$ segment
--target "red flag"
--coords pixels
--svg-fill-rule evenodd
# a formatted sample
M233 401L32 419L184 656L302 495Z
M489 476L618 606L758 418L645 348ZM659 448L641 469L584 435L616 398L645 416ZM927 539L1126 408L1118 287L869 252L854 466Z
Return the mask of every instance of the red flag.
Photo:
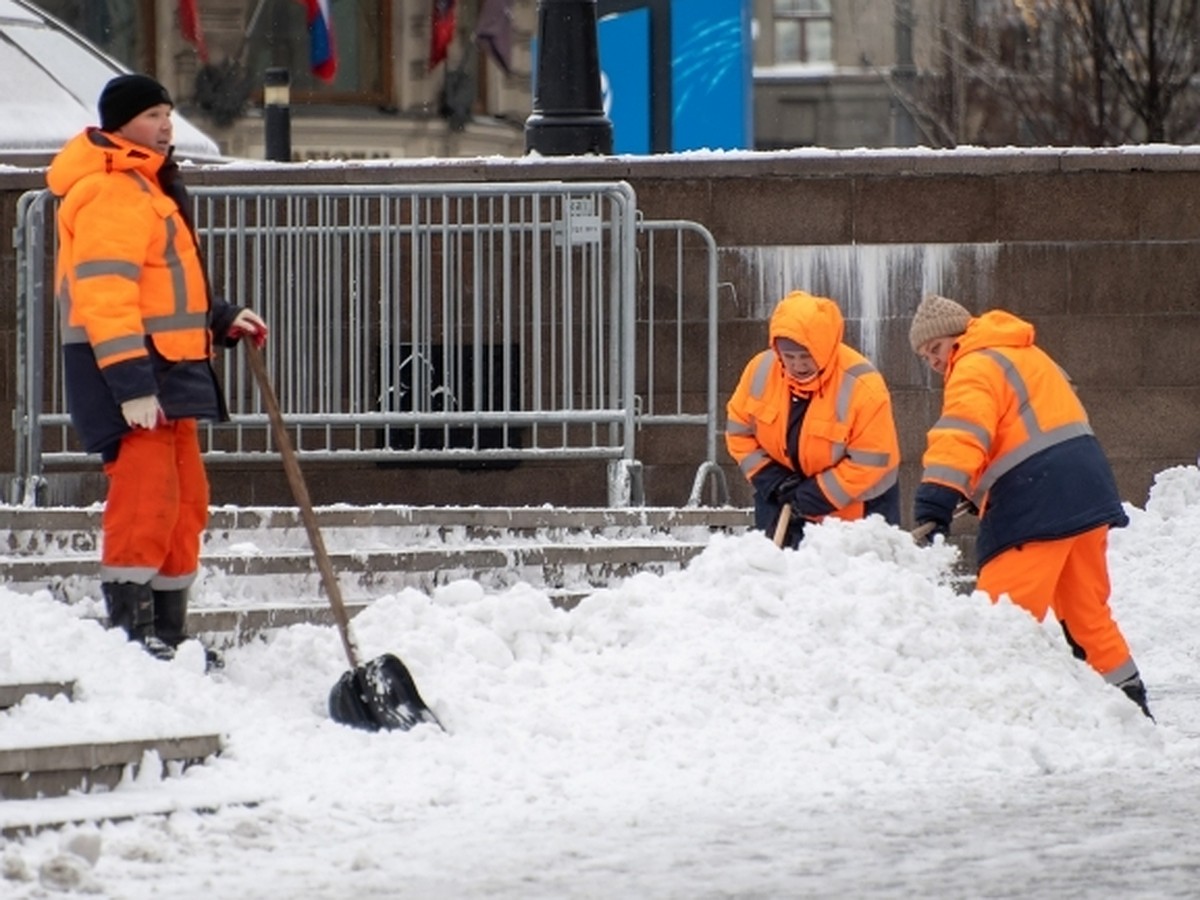
M196 49L199 59L203 62L207 62L209 57L197 8L197 0L179 0L178 9L178 15L181 33L184 39Z
M448 47L453 40L456 26L456 0L433 0L431 27L431 38L428 68L431 70L447 58Z
M475 37L481 48L490 54L506 74L511 74L512 28L512 0L483 0L476 29Z

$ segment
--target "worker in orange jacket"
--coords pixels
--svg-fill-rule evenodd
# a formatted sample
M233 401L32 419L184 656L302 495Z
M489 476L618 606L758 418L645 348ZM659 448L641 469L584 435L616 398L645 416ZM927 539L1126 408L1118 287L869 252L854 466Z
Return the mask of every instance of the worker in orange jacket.
M754 489L755 527L773 534L784 504L793 510L784 544L795 548L803 537L804 523L830 516L852 521L876 513L892 524L899 524L899 448L889 392L882 376L863 355L842 342L845 321L835 301L796 290L779 301L769 323L769 347L750 359L727 405L726 448Z
M1108 529L1128 524L1109 464L1069 380L1052 358L1034 344L1034 326L1007 312L994 309L976 318L954 300L930 294L919 305L910 328L911 347L944 379L943 412L928 434L921 481L914 499L914 520L946 535L957 505L966 501L978 510L980 524L977 542L978 586L996 601L1003 594L1041 620L1053 609L1074 654L1119 688L1150 717L1144 683L1109 606L1110 586L1106 554Z
M72 422L87 452L100 453L109 485L103 517L101 579L109 619L158 658L169 659L186 636L187 591L197 575L201 535L208 521L209 487L201 457L197 419L227 419L226 407L211 362L214 339L230 347L244 334L262 345L268 327L256 313L212 298L190 219L190 206L172 154L172 100L163 85L145 75L121 75L107 82L99 98L100 128L88 128L66 144L47 170L47 185L61 199L57 219L59 245L55 294L60 311L66 390Z

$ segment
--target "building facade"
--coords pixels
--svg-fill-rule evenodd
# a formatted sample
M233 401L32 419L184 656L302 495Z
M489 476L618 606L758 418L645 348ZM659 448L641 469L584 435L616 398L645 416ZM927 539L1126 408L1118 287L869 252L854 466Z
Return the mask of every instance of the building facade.
M267 67L284 67L290 74L292 153L296 160L491 156L518 156L524 154L524 124L532 108L532 48L537 29L538 0L329 0L337 57L337 75L325 82L310 72L306 4L293 0L82 0L42 0L39 4L130 68L155 74L178 97L180 109L213 136L229 156L261 159L265 153L261 85ZM753 127L755 148L767 150L811 146L838 148L894 146L920 142L906 124L904 104L897 102L896 80L933 60L942 8L937 0L748 0L753 21ZM507 68L474 37L481 14L507 9ZM450 41L439 61L434 29L437 9L454 11L439 18ZM192 5L198 14L197 26L181 21L181 8Z
M311 71L306 5L296 0L193 0L199 26L187 36L178 0L39 0L39 5L130 68L153 74L171 90L182 112L207 130L230 157L264 158L263 84L267 68L284 67L290 75L290 114L294 160L333 158L355 159L445 156L519 155L524 152L523 127L531 106L531 38L535 24L536 0L510 0L508 72L472 39L484 0L458 0L442 18L449 40L445 58L432 65L434 0L329 0L337 66L332 80L323 80Z

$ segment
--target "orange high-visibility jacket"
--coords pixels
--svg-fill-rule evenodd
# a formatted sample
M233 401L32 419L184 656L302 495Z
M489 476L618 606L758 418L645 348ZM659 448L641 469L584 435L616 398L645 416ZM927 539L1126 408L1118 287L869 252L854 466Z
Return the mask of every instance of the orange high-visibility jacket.
M797 291L784 298L773 313L769 330L771 346L751 359L727 405L726 446L748 480L774 462L814 479L837 517L851 520L863 517L865 501L881 496L897 483L900 455L890 396L882 376L863 355L843 343L844 319L834 301ZM779 337L789 339L807 348L821 370L813 381L798 385L789 378L774 348ZM808 398L795 458L788 456L787 429L793 393Z
M1008 547L1030 540L1062 538L1105 524L1122 525L1127 522L1108 462L1093 433L1085 410L1067 377L1051 357L1035 345L1033 325L1003 310L994 310L972 320L952 351L945 375L942 415L928 433L921 483L952 488L978 506L981 518L977 552L980 564ZM930 492L918 489L917 503Z
M68 398L73 422L87 450L95 452L119 439L128 430L118 407L133 397L157 395L167 417L221 418L225 411L211 366L210 298L196 240L175 199L163 191L157 176L167 157L91 127L68 142L47 171L47 184L59 198L56 297L60 310ZM238 309L221 302L221 319L229 323Z

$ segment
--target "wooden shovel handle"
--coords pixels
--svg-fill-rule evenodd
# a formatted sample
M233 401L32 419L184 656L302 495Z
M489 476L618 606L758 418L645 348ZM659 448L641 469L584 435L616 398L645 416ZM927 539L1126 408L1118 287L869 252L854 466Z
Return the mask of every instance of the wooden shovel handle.
M921 541L933 531L937 527L937 523L933 521L928 521L911 530L911 535L915 541Z
M773 538L774 542L776 546L782 548L784 543L792 515L792 508L789 502L782 505Z
M260 349L250 339L242 340L252 374L258 384L270 420L275 441L282 458L284 469L309 539L334 618L338 627L346 655L352 668L359 668L358 654L350 634L349 620L339 586L317 522L308 490L283 420L277 398L270 381Z

